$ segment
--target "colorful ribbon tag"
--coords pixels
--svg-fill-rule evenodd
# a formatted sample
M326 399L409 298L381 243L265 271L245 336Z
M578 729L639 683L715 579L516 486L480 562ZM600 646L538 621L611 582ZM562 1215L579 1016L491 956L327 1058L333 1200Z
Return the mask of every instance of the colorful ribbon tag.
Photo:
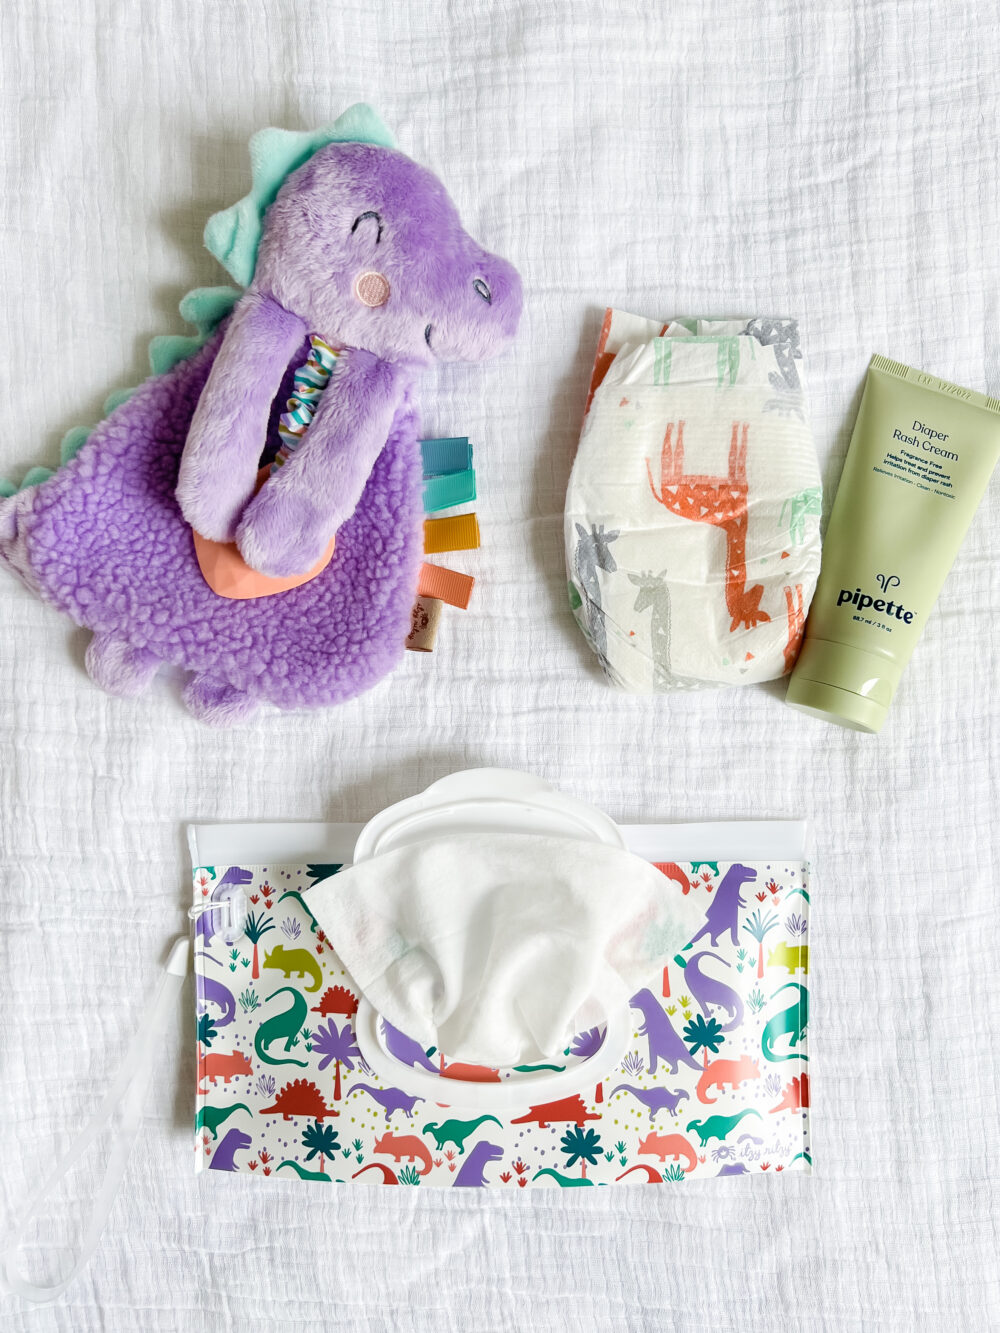
M445 518L425 520L424 527L425 540L424 547L426 555L454 551L476 549L480 547L480 535L478 522L475 513L468 513Z
M430 563L425 562L421 567L418 592L419 597L430 597L464 610L468 607L475 579L471 576Z
M475 473L471 468L447 475L431 477L425 481L423 495L424 510L428 513L472 502L476 499Z
M472 465L472 449L467 437L454 437L450 438L421 440L423 470L425 478L447 475L471 469Z

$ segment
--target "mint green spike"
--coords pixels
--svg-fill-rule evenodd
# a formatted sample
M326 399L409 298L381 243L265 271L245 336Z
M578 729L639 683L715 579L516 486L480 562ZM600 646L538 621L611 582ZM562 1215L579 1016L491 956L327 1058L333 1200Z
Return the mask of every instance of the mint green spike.
M179 313L186 322L194 325L203 339L210 335L221 321L230 313L242 294L242 290L229 286L194 288L182 298L179 306Z
M164 374L180 362L197 352L204 341L202 337L195 335L159 335L150 340L148 351L149 364L153 375Z
M62 464L69 462L79 451L91 433L91 428L81 426L72 428L63 436L60 446L60 460Z
M153 374L163 374L198 351L222 320L230 313L242 294L240 290L226 286L193 289L182 298L179 309L182 319L198 328L196 335L161 335L152 339L149 345L149 363Z
M53 475L53 470L43 466L34 466L25 475L20 486L19 490L25 490L40 484Z
M0 477L0 498L9 498L17 493L17 487L10 481Z
M138 386L133 386L115 390L105 399L102 410L104 416L108 416L118 407L127 401L136 391Z

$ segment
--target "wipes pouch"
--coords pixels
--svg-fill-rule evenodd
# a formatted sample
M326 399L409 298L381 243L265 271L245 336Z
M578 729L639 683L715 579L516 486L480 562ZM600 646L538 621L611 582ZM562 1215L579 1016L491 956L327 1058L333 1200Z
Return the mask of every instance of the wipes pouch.
M541 789L500 802L496 774L462 773L379 815L367 825L200 825L191 830L199 1040L195 1146L196 1169L343 1183L507 1187L652 1183L810 1167L807 1030L809 881L804 826L796 822L638 826L576 822L578 846L569 846L576 811Z
M568 489L564 525L570 599L577 620L612 685L636 693L754 683L782 676L794 665L820 565L821 482L806 411L797 323L790 319L674 320L664 324L608 309L602 329L583 430Z

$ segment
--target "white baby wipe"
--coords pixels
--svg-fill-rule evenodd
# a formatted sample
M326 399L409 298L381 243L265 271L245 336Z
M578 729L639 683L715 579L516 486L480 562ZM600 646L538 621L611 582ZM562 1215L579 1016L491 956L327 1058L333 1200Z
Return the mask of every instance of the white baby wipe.
M669 893L662 872L629 851L573 838L503 832L450 837L387 852L344 871L310 891L307 904L362 994L382 1017L407 1036L459 1059L502 1068L554 1058L564 1051L576 1033L599 1026L628 1011L628 999L688 941L703 913L699 903Z
M817 459L806 414L796 321L765 319L671 321L666 325L609 310L602 330L589 406L567 494L565 536L571 600L579 623L611 684L638 693L752 683L779 677L793 665L819 571L821 488Z

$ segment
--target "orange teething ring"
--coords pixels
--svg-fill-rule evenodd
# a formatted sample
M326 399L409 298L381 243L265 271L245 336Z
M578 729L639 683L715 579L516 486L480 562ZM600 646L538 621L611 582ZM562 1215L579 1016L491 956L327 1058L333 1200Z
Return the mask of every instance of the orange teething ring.
M322 557L312 568L303 574L286 577L269 577L249 567L241 555L235 542L225 543L212 541L192 529L196 556L200 570L208 586L219 596L234 600L245 600L270 596L304 585L320 574L331 561L337 540L333 537ZM270 473L270 468L261 468L257 478L257 491L263 485Z

